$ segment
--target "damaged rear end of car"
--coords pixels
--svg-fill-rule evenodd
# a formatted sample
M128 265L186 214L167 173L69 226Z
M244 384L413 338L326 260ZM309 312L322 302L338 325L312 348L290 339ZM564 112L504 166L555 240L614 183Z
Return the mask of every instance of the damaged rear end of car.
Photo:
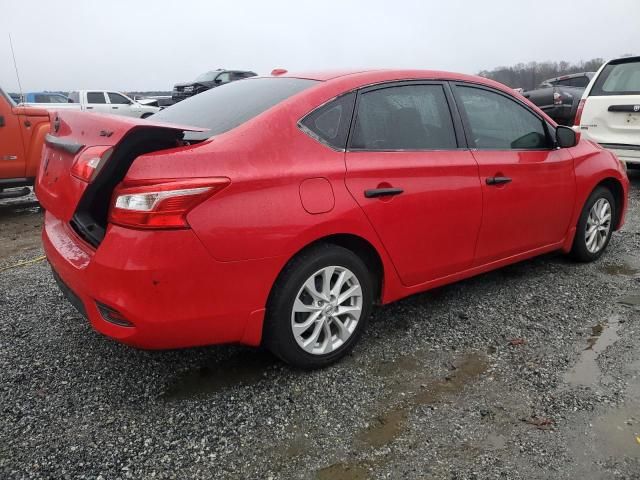
M65 296L102 333L140 348L192 344L180 323L187 319L192 332L211 342L211 329L206 332L205 319L199 315L201 305L179 306L169 298L190 295L200 287L181 283L175 273L186 270L207 272L214 270L213 261L186 222L186 214L197 205L226 186L230 181L223 177L194 178L175 175L179 168L171 169L171 177L127 181L126 175L136 159L147 154L160 152L169 156L198 148L198 142L184 141L185 132L203 132L199 128L74 112L51 114L51 130L46 137L36 191L45 213L43 244L55 278ZM162 330L154 329L154 322L164 323Z

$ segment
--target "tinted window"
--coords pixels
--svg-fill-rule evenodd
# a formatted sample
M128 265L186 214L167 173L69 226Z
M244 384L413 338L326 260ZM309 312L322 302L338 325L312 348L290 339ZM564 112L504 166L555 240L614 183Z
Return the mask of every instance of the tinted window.
M350 93L340 97L333 101L317 109L308 115L300 122L307 130L310 135L330 145L335 148L341 149L345 149L355 98L355 93Z
M68 103L68 98L62 95L52 94L54 95L49 95L49 102L52 103Z
M472 87L458 86L457 91L467 116L471 130L471 138L477 148L484 149L536 149L549 147L546 131L543 121L521 105L503 95L486 90Z
M633 61L620 62L615 64L610 64L604 67L595 84L591 95L611 95L640 94L640 61L637 60Z
M202 74L195 79L195 82L209 82L214 80L219 72L220 71L210 71L203 74Z
M229 72L225 72L220 74L216 77L216 82L219 83L228 83L230 80L230 74Z
M117 93L110 92L108 94L110 102L110 103L115 104L130 104L130 103L129 99L128 99L122 95Z
M103 92L87 92L87 103L92 104L102 104L106 103L105 97Z
M378 150L429 150L457 148L453 123L444 91L442 85L411 85L383 88L361 94L358 102L356 122L350 148L355 149Z
M287 78L252 78L245 81L233 82L207 91L184 100L155 114L154 120L194 126L208 129L207 133L187 133L185 138L194 140L203 139L229 131L295 94L300 92L316 84L314 80Z
M556 81L554 85L586 88L590 80L587 76L580 76Z
M69 98L72 102L73 103L79 103L79 92L72 92L70 93L69 94Z

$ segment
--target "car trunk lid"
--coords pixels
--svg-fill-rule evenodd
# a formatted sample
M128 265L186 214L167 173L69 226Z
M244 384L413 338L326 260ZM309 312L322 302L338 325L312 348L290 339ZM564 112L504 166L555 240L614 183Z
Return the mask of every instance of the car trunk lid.
M128 117L93 114L83 112L65 111L50 113L51 131L46 137L36 187L36 193L43 208L61 220L72 224L76 229L83 230L83 225L90 229L104 230L109 200L114 187L123 178L134 159L140 155L158 150L180 147L184 131L205 131L199 128L150 121ZM111 150L92 181L85 181L71 173L74 164L84 152L96 147L103 147L103 151ZM98 231L98 235L105 233Z

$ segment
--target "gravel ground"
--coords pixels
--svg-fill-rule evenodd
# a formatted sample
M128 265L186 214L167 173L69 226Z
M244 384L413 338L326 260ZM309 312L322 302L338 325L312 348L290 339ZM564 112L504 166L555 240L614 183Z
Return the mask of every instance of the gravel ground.
M336 479L520 479L639 479L640 473L640 175L632 174L631 204L626 228L615 234L606 256L592 265L575 264L555 253L376 309L367 333L350 357L336 366L310 373L291 370L263 351L231 346L164 352L139 351L113 342L93 332L58 292L45 261L1 269L42 255L34 227L42 217L33 203L0 205L0 407L0 478L4 479L261 478ZM25 227L20 237L5 227L8 223Z

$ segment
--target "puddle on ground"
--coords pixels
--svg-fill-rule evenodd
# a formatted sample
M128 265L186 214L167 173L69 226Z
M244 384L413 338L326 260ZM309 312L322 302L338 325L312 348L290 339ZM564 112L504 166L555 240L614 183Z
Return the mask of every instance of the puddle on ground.
M640 458L640 445L636 439L640 434L640 415L636 404L636 408L627 408L615 410L597 419L594 423L594 432L599 451L604 457L614 457L618 458L623 457Z
M273 357L258 351L239 354L229 361L201 366L187 372L180 377L175 383L168 387L166 391L161 397L166 400L182 400L195 398L225 390L233 386L254 384L263 379L268 368L275 363Z
M640 264L639 259L634 256L621 256L616 259L621 263L613 265L603 265L599 267L599 270L609 275L618 276L634 276L640 273Z
M623 304L621 305L631 306L635 307L640 306L640 294L631 294L618 299L618 303Z
M405 430L408 416L412 407L439 402L454 394L461 392L465 387L488 369L489 364L487 358L480 354L472 354L465 357L458 363L447 377L434 381L430 379L420 369L420 362L412 357L394 362L381 368L381 372L391 377L394 373L407 375L394 378L390 386L392 391L405 393L406 398L400 405L374 418L371 425L358 435L359 440L372 447L380 447L391 442Z
M596 384L600 378L601 372L597 363L597 359L601 352L617 341L619 337L617 332L620 326L618 315L614 315L604 323L591 327L592 334L587 341L587 346L581 353L577 363L574 367L565 374L564 379L565 383L575 386L591 386Z
M318 471L316 477L317 480L365 480L369 478L368 471L367 469L356 464L350 464L338 463L325 468Z

